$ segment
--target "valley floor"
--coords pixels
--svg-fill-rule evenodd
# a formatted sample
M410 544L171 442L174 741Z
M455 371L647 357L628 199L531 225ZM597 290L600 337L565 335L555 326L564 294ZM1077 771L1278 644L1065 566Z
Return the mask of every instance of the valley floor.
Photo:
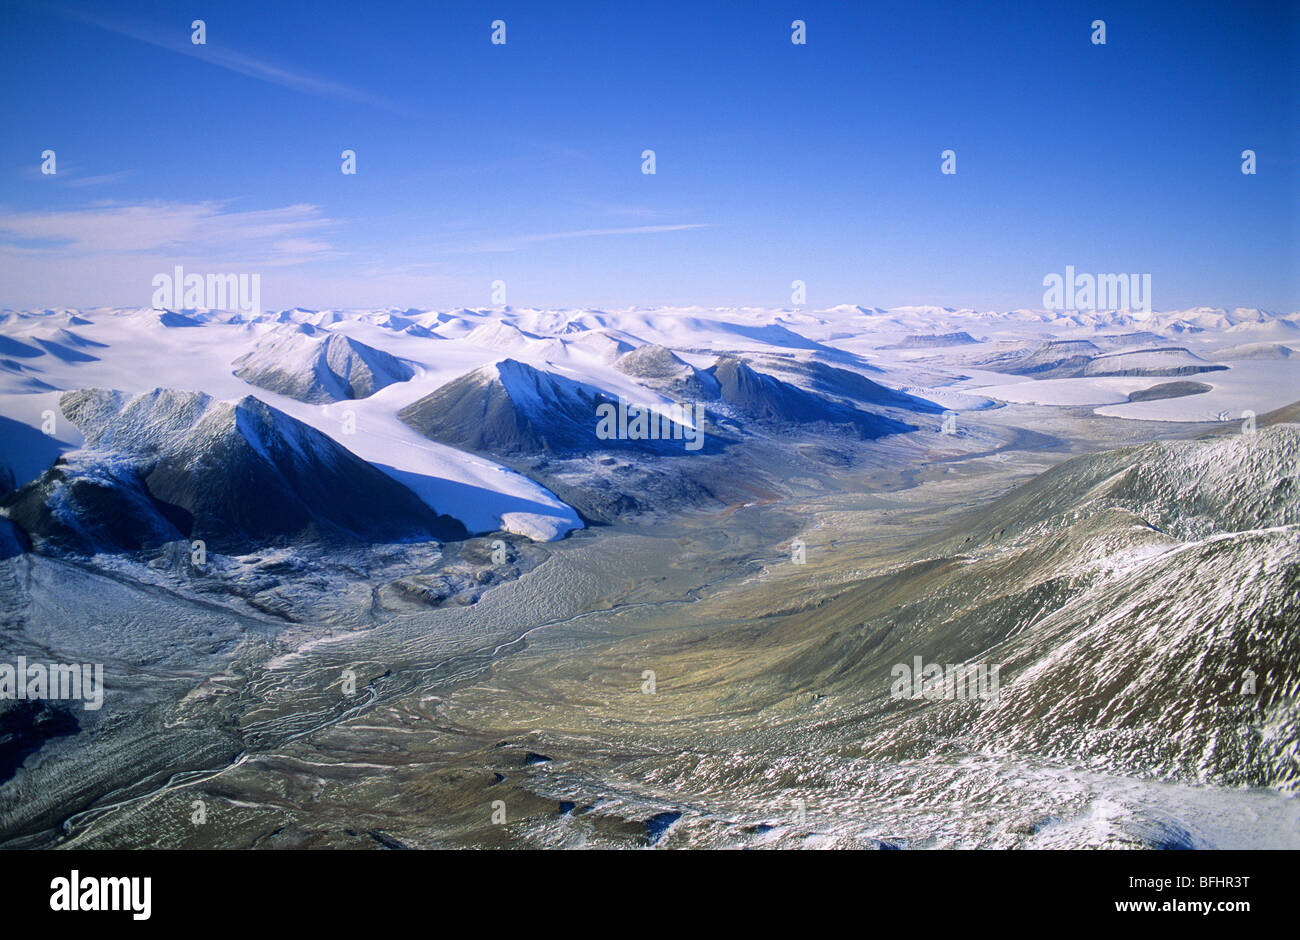
M87 717L80 733L51 739L0 788L0 836L8 847L400 847L685 846L874 847L1300 847L1300 816L1295 799L1275 788L1213 786L979 746L961 735L916 749L866 746L881 734L875 705L885 688L837 680L817 668L816 648L844 633L821 617L849 587L924 558L927 545L995 499L1070 456L1158 438L1183 438L1204 429L1095 417L1085 409L1012 406L978 415L996 444L976 454L916 453L905 463L865 459L842 473L790 477L789 492L717 513L684 514L653 525L593 527L546 546L542 563L487 591L472 605L424 611L372 608L365 628L294 625L167 596L163 590L29 554L0 563L16 585L8 637L52 658L114 656L60 634L60 623L92 623L107 634L147 633L161 650L122 685L129 706ZM805 542L805 564L791 561L794 539Z

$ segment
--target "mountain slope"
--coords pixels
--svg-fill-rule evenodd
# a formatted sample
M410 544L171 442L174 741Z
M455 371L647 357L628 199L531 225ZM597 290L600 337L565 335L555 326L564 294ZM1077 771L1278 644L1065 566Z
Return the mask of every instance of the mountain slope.
M1018 348L1008 353L1002 353L979 363L989 370L1020 375L1030 375L1036 378L1052 378L1078 376L1095 355L1101 351L1098 346L1087 340L1053 340L1031 350Z
M786 628L792 636L819 637L783 668L796 686L864 698L861 737L866 754L882 760L912 759L960 744L984 752L1016 752L1122 774L1297 790L1300 776L1300 426L1282 423L1250 434L1147 444L1071 459L974 513L963 523L922 543L909 559L837 597L813 617L796 617ZM998 663L1002 690L996 702L891 699L892 670L918 656L929 664Z
M921 349L940 348L978 343L967 331L956 331L951 333L937 334L915 334L907 336L899 342L880 348L891 349Z
M646 344L621 356L615 366L619 371L636 379L642 384L678 399L709 400L717 398L720 393L719 383L714 377L692 366L665 347L654 344Z
M39 478L6 497L2 505L7 516L37 540L49 540L59 547L85 552L132 550L182 538L204 540L210 550L236 554L279 540L407 541L464 537L464 526L431 510L409 490L319 432L250 396L234 402L217 402L205 394L161 389L131 397L119 392L95 389L63 394L60 410L86 436L84 449L69 453Z
M309 403L319 403L364 398L391 384L410 379L414 373L410 366L396 357L341 334L332 333L309 324L303 324L287 332L270 334L252 351L234 360L235 375L255 386Z
M829 397L848 400L860 404L892 407L920 413L935 413L943 410L941 406L931 401L893 389L867 378L858 372L828 364L816 359L801 360L779 356L769 356L758 361L758 366L764 373ZM871 368L863 363L858 363L860 368Z
M546 372L507 358L457 378L398 412L398 418L431 440L476 453L495 454L552 453L579 449L593 440L599 392L550 372Z
M1107 352L1090 340L1065 340L1052 340L1032 350L1017 348L977 362L989 370L1033 377L1037 379L1078 377L1125 376L1182 376L1203 372L1225 370L1224 366L1208 362L1183 347L1162 346L1121 349ZM1125 337L1097 337L1110 348ZM1128 334L1132 337L1146 337L1152 334Z
M682 450L681 442L646 440L601 439L597 437L598 405L615 401L615 397L595 387L507 358L455 379L398 412L398 418L431 440L473 452L492 455L568 454L622 447L653 451Z
M757 372L738 357L724 356L705 372L719 383L718 399L743 420L780 425L820 425L849 431L864 439L915 429L899 421L861 411L851 406L799 388L768 375Z
M1224 366L1207 362L1182 347L1160 347L1114 352L1094 357L1083 369L1084 376L1181 376L1203 372L1225 370Z

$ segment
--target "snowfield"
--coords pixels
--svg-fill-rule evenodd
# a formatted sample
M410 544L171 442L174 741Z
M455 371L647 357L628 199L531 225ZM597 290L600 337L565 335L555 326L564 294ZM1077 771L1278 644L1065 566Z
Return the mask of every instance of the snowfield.
M813 391L816 379L798 367L815 361L859 376L939 410L976 411L1006 403L1093 408L1098 415L1137 420L1197 422L1239 420L1246 410L1260 415L1300 398L1300 361L1283 342L1300 337L1300 314L1202 308L1140 316L1123 312L985 312L933 307L871 308L845 305L823 310L669 308L602 310L477 309L281 310L250 317L224 311L109 308L0 312L0 476L9 488L23 485L81 442L77 429L57 415L59 392L88 388L116 389L131 394L160 389L201 391L219 401L234 401L249 395L314 428L408 487L432 508L460 520L471 532L506 531L550 541L584 525L578 513L546 488L481 453L473 454L430 440L398 418L399 412L467 374L509 359L576 387L658 409L672 403L667 380L680 394L712 381L702 375L724 355L739 355L761 372ZM1211 388L1208 393L1133 402L1128 396L1188 373ZM641 347L663 347L662 361L681 374L661 377L622 360ZM1072 356L1073 377L1036 377L1033 370ZM531 393L515 380L506 388L517 404ZM55 414L52 434L42 429Z

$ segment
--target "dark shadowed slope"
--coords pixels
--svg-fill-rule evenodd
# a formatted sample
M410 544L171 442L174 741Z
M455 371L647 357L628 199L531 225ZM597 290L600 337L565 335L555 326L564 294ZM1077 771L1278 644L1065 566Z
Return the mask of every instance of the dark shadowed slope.
M913 430L912 426L885 417L864 412L852 406L800 388L754 370L742 360L734 357L722 357L706 372L718 381L720 401L742 420L771 424L798 425L821 425L849 431L864 439Z
M510 359L505 359L459 377L398 412L399 418L428 438L464 450L493 456L513 456L535 454L577 454L596 450L628 448L651 451L682 451L680 439L674 448L665 441L600 439L597 435L598 405L616 401L615 397L595 387Z
M65 393L59 401L63 413L85 435L85 449L71 453L36 480L8 496L3 504L6 514L32 537L84 552L131 550L181 538L204 540L210 550L234 553L283 539L390 541L460 538L466 534L461 524L433 511L407 489L321 433L251 397L231 402L216 401L201 393L159 389L132 397L116 391L88 390Z

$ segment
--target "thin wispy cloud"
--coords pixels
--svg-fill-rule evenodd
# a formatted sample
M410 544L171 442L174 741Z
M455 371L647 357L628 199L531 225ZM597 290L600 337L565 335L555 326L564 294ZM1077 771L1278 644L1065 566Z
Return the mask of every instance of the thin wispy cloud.
M204 45L193 45L188 38L188 32L179 33L175 26L165 29L155 24L143 24L111 19L100 14L73 7L55 7L56 11L71 19L166 50L205 62L265 82L313 96L362 104L400 114L407 113L387 98L359 90L337 81L267 61L223 46L209 38Z
M66 186L78 188L101 185L107 185L123 181L130 175L130 171L120 171L118 172L82 177L76 177L63 181Z
M713 223L684 223L678 224L647 225L627 227L599 228L515 236L463 249L472 253L506 252L519 250L533 244L562 240L625 235L640 235L694 230L714 227Z
M580 201L580 204L591 210L614 216L647 220L654 220L667 218L675 215L680 216L686 214L680 209L639 205L633 205L586 199Z
M57 165L57 173L48 175L41 171L42 162L33 162L19 168L17 175L24 180L49 185L57 184L64 187L81 188L102 185L109 185L122 182L130 177L132 171L126 170L90 175L83 175L83 166L70 162L60 160Z
M116 202L99 202L77 209L13 212L0 207L0 243L34 252L81 255L153 252L182 253L226 257L234 254L262 256L268 264L287 259L316 260L334 250L320 236L336 224L313 205L301 204L262 210L234 211L224 202L122 204Z
M242 211L225 202L153 202L132 204L103 200L72 209L15 211L0 205L0 282L5 288L4 304L43 305L65 302L85 306L105 304L143 305L150 302L152 277L177 265L200 271L260 272L266 275L267 299L275 297L285 304L347 300L360 304L370 282L342 273L352 257L329 240L341 224L310 203ZM440 287L436 282L422 282L403 276L385 278L382 287L384 297Z

